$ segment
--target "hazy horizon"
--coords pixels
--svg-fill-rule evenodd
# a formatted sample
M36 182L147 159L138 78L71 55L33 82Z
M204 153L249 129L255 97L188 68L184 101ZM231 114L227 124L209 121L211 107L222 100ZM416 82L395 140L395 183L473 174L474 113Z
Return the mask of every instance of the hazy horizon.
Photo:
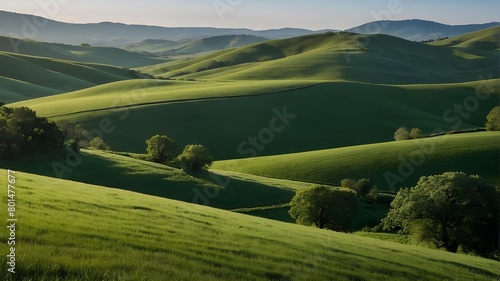
M23 14L31 14L62 22L75 23L90 23L111 22L169 27L205 27L228 28L247 28L255 30L277 29L289 27L315 30L328 29L346 29L377 20L401 20L418 19L438 22L451 25L476 24L500 21L496 11L500 10L500 1L492 0L477 1L473 3L463 0L458 1L444 0L438 3L428 0L413 1L409 0L377 0L343 1L325 1L317 0L308 2L276 0L271 2L259 0L250 1L240 0L174 0L167 3L158 3L152 0L146 0L139 3L129 0L120 1L116 0L103 1L57 0L48 1L26 0L22 2L14 2L6 0L0 0L0 10Z

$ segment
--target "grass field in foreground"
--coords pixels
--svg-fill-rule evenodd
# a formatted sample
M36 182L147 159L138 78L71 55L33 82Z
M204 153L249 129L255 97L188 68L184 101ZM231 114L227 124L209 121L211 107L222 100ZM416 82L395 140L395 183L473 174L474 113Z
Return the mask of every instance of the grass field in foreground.
M500 264L496 261L367 238L246 216L240 214L112 189L21 173L17 173L16 191L16 227L16 276L4 275L3 280L163 280L277 280L492 280L500 275ZM6 272L7 244L1 243L0 270ZM8 234L5 228L1 232L1 240L5 241ZM0 169L0 178L7 179L7 172ZM7 201L6 192L0 196L3 203ZM2 212L1 219L5 221L7 212Z
M214 169L228 170L274 178L327 183L337 186L343 178L369 178L382 190L395 191L387 182L385 175L389 172L403 179L395 183L394 188L413 186L421 176L438 174L449 171L462 171L471 174L478 174L496 184L500 184L500 132L480 132L404 141L382 143L292 154L215 162Z

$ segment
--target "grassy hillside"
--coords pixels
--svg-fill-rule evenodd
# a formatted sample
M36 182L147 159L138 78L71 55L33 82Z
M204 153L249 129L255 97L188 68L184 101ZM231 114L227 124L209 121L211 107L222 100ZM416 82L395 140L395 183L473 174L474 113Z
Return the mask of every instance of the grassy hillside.
M477 80L478 76L493 73L495 78L498 77L496 48L484 50L482 58L473 61L456 54L452 48L413 42L385 35L361 35L342 32L344 33L327 33L287 39L269 41L214 54L188 61L174 62L140 69L150 74L168 77L177 77L207 79L246 80L279 79L308 79L336 81L354 81L372 83L397 84L432 83L451 83Z
M461 35L431 43L431 45L440 46L449 46L454 47L471 49L488 50L496 50L498 51L500 47L498 43L500 34L500 26L496 26L482 30L477 32L473 32Z
M0 167L13 169L51 177L58 177L79 182L123 189L150 195L206 205L226 209L251 208L289 203L296 190L312 186L312 184L292 181L271 179L238 173L213 170L208 174L193 176L188 175L181 170L158 164L139 160L123 156L89 150L82 152L82 162L75 168L67 164L65 156L55 162L53 161L27 159L23 161L1 163ZM71 170L65 170L60 165L64 165ZM58 169L54 169L54 163L58 164ZM64 170L65 172L57 173Z
M478 109L462 120L462 124L457 124L456 118L458 114L453 112L453 104L461 104L475 94L476 88L481 90L498 88L500 79L473 83L433 85L390 86L354 83L329 83L307 88L285 91L267 95L256 95L276 91L287 87L308 85L300 82L278 81L242 82L204 82L158 81L153 80L120 82L73 93L18 103L11 106L29 106L43 116L58 116L57 119L70 119L83 124L88 130L99 129L101 120L109 117L116 129L103 137L114 150L145 153L145 140L156 134L166 134L178 142L180 147L197 142L206 145L217 160L250 157L249 145L238 148L252 136L257 136L262 129L269 129L271 119L277 116L273 109L282 114L285 107L288 114L296 115L283 130L274 134L273 140L257 153L258 156L282 154L387 141L392 140L394 131L401 126L421 128L427 134L438 128L450 130L457 126L464 129L484 126L486 114L499 102L495 96L480 102ZM210 97L226 97L239 95L251 95L242 97L206 99ZM443 119L444 113L451 110L447 120ZM108 109L114 106L131 106L126 108ZM275 126L281 126L282 122L277 122Z
M48 117L72 114L76 112L89 112L99 110L104 110L116 107L130 107L186 101L191 101L238 96L257 95L304 87L315 84L314 82L292 81L263 81L259 83L253 83L244 81L228 83L191 81L157 80L143 80L123 81L104 85L74 92L12 104L12 106L27 106L35 110L40 114Z
M338 185L343 178L370 178L381 190L397 191L391 188L391 181L395 188L412 186L418 181L419 177L443 173L449 171L461 171L482 176L493 183L500 184L500 132L482 132L454 135L447 135L439 137L405 141L374 144L292 154L216 162L213 167L217 169L236 171L268 177L325 183ZM399 176L401 180L394 180L394 176L388 177L388 173ZM391 179L388 183L387 178Z
M115 48L80 46L39 42L28 40L17 39L0 36L0 51L43 57L47 57L78 62L103 64L129 68L151 65L163 62L165 61L161 59L157 59L131 53L121 49Z
M288 213L289 203L297 190L314 186L315 184L303 182L268 178L228 171L212 170L206 174L190 176L178 169L154 163L143 161L120 155L89 150L85 150L82 154L82 162L75 168L66 163L65 155L58 160L27 159L20 161L0 163L0 168L9 168L25 172L52 177L58 177L73 181L127 190L144 194L215 207L286 222L295 222ZM352 226L352 230L359 230L368 225L374 226L389 212L387 207L361 203L359 210L359 215ZM71 170L65 170L60 165L65 165ZM58 169L54 169L54 163L58 165Z
M165 276L173 280L309 280L407 280L411 279L428 280L492 280L500 274L499 262L356 236L266 220L199 206L112 189L18 173L16 187L18 228L16 234L16 278L34 278L42 280L165 280ZM6 255L2 255L0 260L2 272L7 270ZM1 244L2 253L7 253L7 244ZM0 177L7 178L6 170L0 170ZM14 280L11 275L5 275L4 280ZM6 239L6 232L2 231L2 241ZM7 199L6 193L1 196L4 203ZM7 212L1 215L5 222Z
M98 85L122 80L140 78L136 73L127 69L104 65L96 64L82 63L39 57L21 55L12 53L0 52L0 64L9 67L0 68L0 99L4 102L13 102L47 96L65 92L73 91Z
M240 47L263 41L267 41L268 39L262 37L247 35L224 35L222 36L217 36L200 39L190 39L177 41L163 40L153 40L149 39L141 42L132 44L124 47L125 50L133 52L146 53L151 53L156 55L165 56L188 54L192 54L218 51L230 48Z

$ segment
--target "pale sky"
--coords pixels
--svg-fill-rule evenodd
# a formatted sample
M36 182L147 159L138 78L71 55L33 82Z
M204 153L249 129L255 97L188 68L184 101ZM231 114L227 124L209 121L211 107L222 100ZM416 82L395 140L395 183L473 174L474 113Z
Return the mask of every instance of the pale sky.
M0 0L0 10L37 15L59 21L75 23L95 23L104 21L174 27L180 26L187 27L200 26L263 29L290 27L313 29L345 29L369 22L382 19L400 20L405 19L419 19L430 20L448 24L464 24L500 21L500 0L350 0L305 0L301 1L285 0L144 0L137 1L127 0Z

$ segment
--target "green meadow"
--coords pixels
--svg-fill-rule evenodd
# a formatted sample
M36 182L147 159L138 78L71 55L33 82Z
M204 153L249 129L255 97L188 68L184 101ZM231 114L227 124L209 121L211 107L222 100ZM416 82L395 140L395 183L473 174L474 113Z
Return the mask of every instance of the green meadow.
M21 173L17 173L16 192L17 215L16 232L16 276L36 276L36 280L166 280L267 280L407 280L411 279L428 280L492 280L500 274L498 262L465 255L460 255L365 237L322 230L243 215L201 206L119 190ZM2 271L7 270L6 255L0 257ZM7 170L0 170L0 177L7 178ZM1 244L2 253L7 252L7 244ZM2 280L16 280L10 274ZM7 200L4 193L2 201ZM6 239L3 231L2 240Z
M9 66L0 70L0 81L2 81L0 88L1 97L4 102L12 102L33 99L91 87L112 82L131 79L140 77L136 73L126 69L108 65L98 64L82 63L49 58L31 56L12 53L0 52L0 65Z
M356 146L282 155L223 161L216 162L213 167L218 169L235 171L269 177L323 183L334 185L339 185L341 180L345 178L370 178L381 190L396 191L401 187L413 186L421 176L443 173L450 170L455 171L462 171L472 174L478 174L496 184L500 184L500 176L498 170L500 158L500 132L481 132L452 135L447 135L430 138Z
M69 120L88 129L91 138L100 136L112 149L106 152L83 148L78 156L67 147L50 155L33 155L0 163L0 178L7 178L7 169L16 170L17 275L5 275L2 280L192 280L494 280L500 275L499 261L431 249L428 244L416 244L412 236L389 233L358 232L349 234L296 225L288 213L290 202L297 191L321 184L338 188L342 179L369 178L383 194L395 194L400 188L414 186L420 177L456 171L479 175L494 185L500 185L500 132L484 132L486 117L492 108L499 105L498 38L500 26L427 44L384 35L362 35L344 32L319 34L253 43L235 41L219 52L204 40L195 40L183 47L189 50L211 50L199 54L156 59L118 49L19 41L19 53L13 53L10 38L0 37L0 64L9 66L0 70L0 101L11 107L27 106L51 121ZM214 161L210 169L202 173L187 173L176 167L146 161L146 140L155 135L167 135L177 142L177 156L188 144L202 144L209 149ZM350 231L374 227L387 215L389 207L359 199L358 213ZM424 138L394 142L394 132L401 127L421 128ZM0 270L7 271L8 244L1 243ZM155 47L142 42L135 51L147 51ZM1 241L7 241L7 232L1 231ZM171 48L171 41L159 48ZM7 192L0 196L7 203ZM0 218L7 219L7 211Z
M246 81L224 82L151 81L145 80L119 82L76 92L16 103L12 106L28 106L43 116L53 116L55 120L68 119L82 124L89 130L100 130L102 120L111 120L113 131L103 137L113 150L140 153L145 153L145 140L156 134L165 134L177 141L180 147L192 143L201 143L209 148L216 160L222 160L293 153L391 141L394 133L398 127L421 128L426 135L437 129L448 130L484 127L487 113L499 102L494 94L479 102L476 110L463 119L454 109L453 104L463 104L466 99L475 98L477 91L486 96L490 89L497 89L500 79L457 84L416 85L396 86L344 82L340 83L325 83L310 87L308 82L270 81L251 83ZM283 130L273 135L273 140L260 151L248 144L248 137L257 136L262 129L268 128L277 111L283 116L285 108L287 113L295 116Z

